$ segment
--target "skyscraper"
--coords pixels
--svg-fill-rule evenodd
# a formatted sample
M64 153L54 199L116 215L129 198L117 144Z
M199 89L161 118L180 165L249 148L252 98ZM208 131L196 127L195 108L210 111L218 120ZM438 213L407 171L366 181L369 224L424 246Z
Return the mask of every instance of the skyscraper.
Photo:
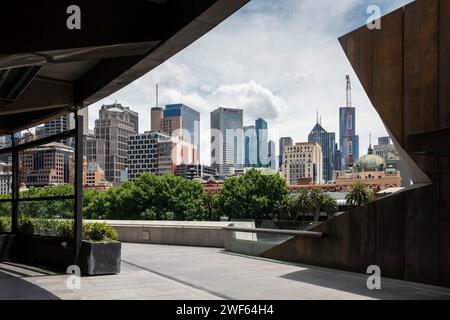
M341 170L345 170L347 166L347 152L348 154L347 148L346 137L347 125L351 126L352 133L353 157L353 162L356 162L359 158L359 137L356 133L356 110L353 106L351 109L351 115L347 118L347 107L339 108L339 144L341 159Z
M389 145L391 144L391 140L389 136L384 136L386 137L379 137L378 140L378 145Z
M75 128L75 119L72 113L66 115L47 122L44 125L44 137L55 135ZM77 112L78 114L83 116L83 136L87 136L89 128L88 127L88 109L87 107ZM74 138L70 138L60 142L63 143L70 147L74 147L75 142Z
M244 128L244 167L255 167L257 164L257 142L255 126L247 126L245 127Z
M99 118L95 122L95 138L107 141L106 142L105 159L105 166L104 168L106 180L116 184L121 183L121 177L127 166L128 146L128 139L130 135L138 133L138 114L127 107L123 107L121 104L115 103L111 105L103 105L99 112Z
M276 147L276 145L275 141L271 140L268 143L268 154L269 162L268 167L275 171L276 171L277 167Z
M284 155L285 147L289 146L293 146L293 139L290 137L281 137L279 141L279 166L281 170L282 166L282 165L284 161Z
M163 109L159 107L155 107L151 109L151 131L156 132L161 132L163 127Z
M243 110L239 109L223 108L219 108L211 113L211 163L217 170L220 175L228 175L230 172L230 168L242 169L243 165Z
M293 146L285 147L285 161L282 168L282 174L284 178L289 185L306 184L318 184L323 181L322 168L323 168L322 161L322 150L320 145L315 142L309 142L305 143L297 143Z
M257 167L261 168L262 167L268 167L269 163L268 154L268 125L266 121L262 118L258 118L255 122L255 126L257 141Z
M200 113L193 109L183 104L174 104L170 105L167 105L164 110L163 115L162 131L172 137L176 132L176 137L183 141L193 144L197 146L197 159L200 160Z
M317 142L322 148L322 153L323 161L322 159L323 169L323 178L325 182L331 181L333 176L334 165L334 161L336 154L336 145L335 140L336 140L334 132L327 132L318 122L309 134L308 139L309 142Z

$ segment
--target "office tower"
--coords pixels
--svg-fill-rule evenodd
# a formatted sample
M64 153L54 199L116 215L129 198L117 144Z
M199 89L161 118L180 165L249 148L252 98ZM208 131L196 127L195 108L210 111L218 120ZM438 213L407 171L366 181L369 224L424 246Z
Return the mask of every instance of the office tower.
M95 139L106 140L105 161L104 169L106 180L116 185L122 182L122 176L127 167L128 145L128 139L130 135L138 133L138 113L131 111L128 107L124 107L120 104L116 103L111 105L103 105L99 112L99 118L95 122Z
M284 178L289 185L306 184L319 184L323 182L322 170L323 166L322 161L322 148L318 143L314 142L297 143L293 146L289 146L285 148L285 161L283 164L282 174Z
M283 162L284 164L284 155L285 147L294 145L293 144L293 139L290 137L281 137L279 141L279 164L280 170L282 167Z
M275 171L276 171L277 167L276 148L276 143L272 140L271 139L268 143L268 154L269 162L268 167Z
M308 142L317 142L321 146L323 159L322 161L323 165L323 178L325 182L333 180L334 163L336 155L336 151L335 132L328 132L317 122L308 137Z
M5 136L0 136L0 148L4 148L11 147L12 145L12 135L3 135ZM12 162L12 154L4 154L0 155L0 162L4 162L6 164L11 164ZM22 138L22 132L18 132L14 134L14 139L19 140L23 139Z
M336 142L335 146L335 150L336 150L334 159L333 160L333 165L334 171L340 171L342 170L341 165L342 165L341 160L342 162L341 156L341 152L340 152L338 144ZM333 176L333 181L334 179L334 174Z
M41 127L37 127L35 132L38 137L35 138L38 139L42 137L40 136L46 137L58 134L64 132L68 131L75 128L75 122L74 115L71 113L47 122ZM86 108L79 110L78 114L83 116L83 136L87 136L89 132L88 123L88 108ZM66 144L67 146L74 147L75 145L75 138L68 138L59 142Z
M22 171L21 174L22 181L28 186L44 186L69 183L69 158L74 154L74 149L64 144L54 142L39 147L22 151L21 158Z
M89 162L88 164L86 178L86 182L87 186L89 186L94 187L99 186L105 183L105 174L103 168L97 163L93 162Z
M105 169L106 157L106 140L100 139L95 138L95 135L90 134L85 136L83 140L84 144L84 155L87 159L88 163L95 163L99 165L103 170Z
M70 156L68 160L68 174L69 176L68 183L72 185L75 183L75 157L71 156ZM86 157L84 156L83 155L82 168L82 185L85 186L87 185L88 162Z
M6 169L7 165L3 162L0 162L0 195L4 195L11 194L12 172Z
M171 137L170 141L164 141L159 143L158 148L158 174L163 175L167 174L176 175L176 171L177 165L185 164L186 165L194 165L198 164L197 157L197 149L196 145L190 143L179 139L175 137Z
M269 163L268 154L268 126L266 121L262 118L258 118L255 122L255 127L257 139L257 167L261 168L262 167L268 167Z
M163 123L164 113L162 108L158 107L155 107L151 109L151 131L156 132L161 132L163 128Z
M389 145L391 144L391 140L389 136L385 136L387 137L379 137L378 140L378 145Z
M178 176L182 177L187 180L192 181L193 179L204 178L209 178L209 177L217 175L217 171L211 166L202 165L198 164L188 165L186 164L176 165L176 176Z
M230 172L230 168L243 169L243 109L219 108L211 113L211 163L217 170L220 175L228 175Z
M146 132L142 134L130 135L128 142L128 177L130 181L134 180L141 174L146 172L159 175L171 174L176 175L176 166L181 164L192 165L197 164L196 158L197 154L196 146L192 144L167 135L162 133L154 132Z
M256 167L257 163L257 140L255 126L247 126L243 128L244 132L244 167Z
M140 175L145 172L154 174L158 174L158 145L162 142L171 140L170 136L156 132L146 132L142 134L134 134L129 137L128 142L128 177L130 181L134 180Z
M351 110L350 115L347 115L347 107L339 108L339 145L341 160L341 170L345 170L347 167L347 146L346 139L347 125L349 126L352 132L353 160L353 163L359 159L359 137L356 133L356 109L352 107Z
M175 137L183 141L193 144L197 146L197 159L200 159L200 114L195 110L183 104L175 104L171 105L167 105L164 110L163 115L163 127L162 131L170 136Z

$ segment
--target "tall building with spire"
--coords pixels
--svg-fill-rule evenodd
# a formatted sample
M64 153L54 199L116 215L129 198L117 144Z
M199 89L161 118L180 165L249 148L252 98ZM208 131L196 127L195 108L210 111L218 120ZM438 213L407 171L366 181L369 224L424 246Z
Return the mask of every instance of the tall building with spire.
M346 137L347 125L351 127L352 134L353 158L353 162L356 162L359 158L359 137L356 133L356 108L352 107L349 115L347 111L347 107L343 107L339 109L339 145L341 160L341 170L345 170L347 166L347 157Z
M336 136L334 132L328 132L322 127L319 117L317 117L317 122L308 137L308 142L316 142L321 146L322 150L323 180L326 182L331 181L333 176L333 171L335 170L334 165L336 154Z

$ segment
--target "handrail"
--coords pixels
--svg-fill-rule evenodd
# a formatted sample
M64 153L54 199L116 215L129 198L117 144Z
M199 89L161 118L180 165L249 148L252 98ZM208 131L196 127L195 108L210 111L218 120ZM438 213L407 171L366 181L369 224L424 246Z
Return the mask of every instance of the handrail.
M273 234L285 235L301 237L321 238L325 238L325 233L321 232L309 231L294 230L276 229L253 228L236 227L230 226L221 228L226 231L231 231L249 233Z

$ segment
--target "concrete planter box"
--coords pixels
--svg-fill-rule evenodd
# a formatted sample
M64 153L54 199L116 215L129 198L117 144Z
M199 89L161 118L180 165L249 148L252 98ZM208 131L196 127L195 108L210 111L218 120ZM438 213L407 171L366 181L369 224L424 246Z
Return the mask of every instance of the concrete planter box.
M72 239L66 238L58 238L42 236L22 234L18 234L16 239L17 257L20 262L42 265L59 270L63 270L73 263L74 249L71 245Z
M83 274L91 276L100 275L116 274L120 273L121 261L121 242L110 242L106 243L100 242L83 241L82 244L80 256L80 267Z
M0 234L0 262L3 261L8 261L14 257L15 246L15 242L16 238L15 235L9 234Z

